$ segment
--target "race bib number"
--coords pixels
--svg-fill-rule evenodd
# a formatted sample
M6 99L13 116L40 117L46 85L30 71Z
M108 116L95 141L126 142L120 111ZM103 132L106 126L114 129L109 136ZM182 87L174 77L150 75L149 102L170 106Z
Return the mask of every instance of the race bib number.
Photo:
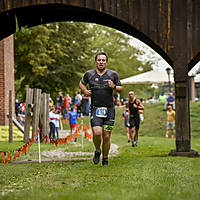
M101 117L106 118L107 117L108 109L105 107L100 107L96 109L96 115L97 117Z

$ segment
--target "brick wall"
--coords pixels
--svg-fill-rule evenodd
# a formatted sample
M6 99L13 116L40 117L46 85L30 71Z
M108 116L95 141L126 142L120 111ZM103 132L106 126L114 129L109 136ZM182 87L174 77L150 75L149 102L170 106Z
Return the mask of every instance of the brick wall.
M14 93L14 50L13 35L12 35L0 41L0 126L7 125L9 121L6 115L9 113L9 90L13 90L13 95Z

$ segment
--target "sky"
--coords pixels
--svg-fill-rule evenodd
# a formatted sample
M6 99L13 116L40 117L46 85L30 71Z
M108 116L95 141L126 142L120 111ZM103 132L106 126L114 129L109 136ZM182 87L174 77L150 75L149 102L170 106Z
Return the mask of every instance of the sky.
M165 69L169 67L170 68L172 69L170 65L156 52L151 48L144 43L137 39L132 37L131 40L131 44L138 49L143 51L146 53L142 56L140 56L140 59L143 60L147 61L151 61L155 64L153 64L153 69L156 70L161 71L165 71ZM197 70L200 68L200 63L199 61L188 74L191 75L195 75Z

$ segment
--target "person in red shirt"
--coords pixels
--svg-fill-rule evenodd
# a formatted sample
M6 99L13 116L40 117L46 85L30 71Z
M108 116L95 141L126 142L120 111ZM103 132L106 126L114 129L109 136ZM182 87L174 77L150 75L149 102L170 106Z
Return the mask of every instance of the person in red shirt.
M69 107L67 95L66 97L65 95L63 100L62 107L62 112L64 120L68 119L67 118L68 108Z

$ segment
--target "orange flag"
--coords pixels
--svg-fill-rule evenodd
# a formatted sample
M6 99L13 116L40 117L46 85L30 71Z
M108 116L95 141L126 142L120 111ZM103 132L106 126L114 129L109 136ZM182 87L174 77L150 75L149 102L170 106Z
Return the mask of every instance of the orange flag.
M72 134L71 139L75 140L75 138L73 136Z
M10 157L10 151L8 151L7 162L6 163L8 164Z
M85 135L88 139L92 139L92 135L90 134L86 131L85 130Z
M80 124L84 127L83 128L87 130L88 129L86 125L82 123Z
M70 136L68 140L71 142L72 142L71 137L73 136Z
M5 163L5 158L6 152L3 152L2 157L2 163L6 164Z
M58 144L58 140L57 140L54 142L56 146L56 148Z
M14 162L17 156L17 150L13 159Z
M66 139L65 137L65 142L67 145L68 140L68 136Z
M75 137L79 137L80 135L76 129L74 136L75 134Z
M11 151L10 160L11 162L12 160L12 153Z

